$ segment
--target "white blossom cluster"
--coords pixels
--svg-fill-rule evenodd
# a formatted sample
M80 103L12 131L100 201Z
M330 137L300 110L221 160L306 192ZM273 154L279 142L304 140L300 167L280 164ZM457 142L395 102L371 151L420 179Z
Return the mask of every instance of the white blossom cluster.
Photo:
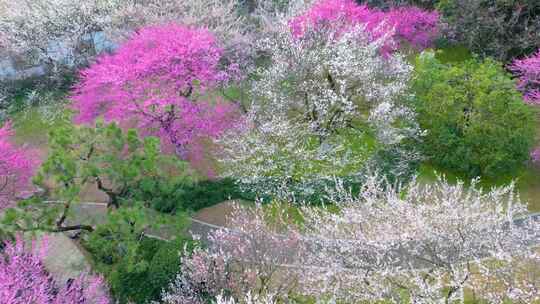
M93 47L89 46L86 50L81 49L83 45L93 43L91 35L101 31L110 21L110 17L122 1L116 0L87 0L83 1L71 0L0 0L0 30L3 49L17 54L34 55L39 62L52 63L62 60L74 65L86 62L89 56L95 55Z
M206 27L220 38L223 42L240 41L244 41L247 28L245 18L240 15L238 11L238 2L233 0L200 0L196 1L182 0L147 0L143 1L131 0L124 0L111 17L111 21L105 30L110 38L116 41L122 40L128 37L131 33L139 28L149 25L162 24L175 22L190 26L197 26Z
M197 291L192 282L206 282L203 294L215 297L226 291L227 297L219 300L229 304L234 299L242 303L245 294L270 295L269 300L294 304L291 295L302 295L317 299L318 303L418 303L422 304L463 303L465 291L474 293L476 298L498 304L511 300L515 303L533 303L539 299L540 284L538 280L540 255L536 247L540 242L540 220L528 217L527 207L515 196L513 185L484 191L476 187L476 180L470 187L460 183L452 185L443 180L427 185L414 181L405 188L393 188L376 176L371 176L363 184L359 194L354 195L338 181L334 191L330 193L331 207L302 206L294 220L282 205L268 209L261 205L249 208L237 206L231 217L230 229L220 229L210 234L208 249L202 250L204 259L198 254L183 262L183 269L167 295L169 299L187 299ZM178 301L165 301L170 304L189 303Z
M413 112L404 103L412 68L400 54L382 55L385 37L372 42L361 27L338 36L324 31L311 31L303 37L294 37L286 26L257 42L258 49L269 57L270 64L259 70L252 87L252 101L243 132L230 133L219 141L223 148L222 162L226 165L225 175L233 176L248 184L260 184L263 180L274 179L287 183L291 180L330 178L335 175L359 171L376 147L398 145L405 139L418 136L419 132Z
M411 74L412 68L400 54L389 54L384 57L381 53L385 37L372 42L361 26L338 37L323 30L314 30L301 37L294 37L288 28L282 29L270 37L261 40L258 44L258 49L268 53L272 62L269 67L260 71L259 80L253 84L253 110L264 118L274 115L291 116L309 123L311 131L324 136L340 128L346 127L358 120L366 121L371 118L374 124L385 123L379 128L387 128L392 121L389 117L399 116L395 111L399 101L406 91Z
M258 31L263 35L274 32L283 26L287 24L289 20L306 12L312 5L316 1L310 0L274 0L270 1L266 0L247 0L253 2L253 10L250 15L258 26L257 27Z
M432 185L423 185L415 181L405 189L394 189L382 183L374 176L367 180L358 196L353 196L344 188L338 187L333 194L332 201L339 206L339 212L324 212L310 208L304 208L304 235L311 243L312 249L307 251L305 263L318 267L305 269L302 274L308 294L329 295L337 299L377 301L383 299L396 303L402 303L405 290L412 303L462 303L465 290L473 290L479 298L502 304L506 298L519 302L530 303L538 299L540 283L537 279L538 271L527 274L525 265L539 265L540 257L532 246L540 241L540 222L531 218L527 219L527 207L515 197L513 185L484 192L476 187L475 181L469 188L462 183L451 185L442 180Z
M273 297L268 296L260 297L254 296L250 293L248 293L242 301L235 301L235 299L230 297L228 298L221 295L217 296L216 299L215 304L241 304L239 303L246 304L272 304L277 303L271 298Z
M297 286L297 275L284 276L281 267L286 263L297 263L298 253L303 251L297 233L280 234L279 227L287 227L283 224L289 219L283 214L277 214L273 217L273 221L267 221L268 213L262 208L246 209L237 204L231 217L231 229L225 228L209 232L206 249L198 248L191 254L187 254L182 260L181 270L174 281L170 284L169 289L162 294L162 301L167 304L201 304L206 303L204 297L217 297L218 302L233 303L235 299L241 299L251 303L271 303L278 298L282 299ZM221 297L225 291L228 297Z
M251 41L247 37L248 26L244 19L238 12L237 1L231 0L200 0L196 1L182 0L84 0L0 0L0 51L8 51L18 55L24 55L28 58L34 55L34 63L47 64L49 69L65 66L79 66L86 63L96 55L96 50L114 48L116 44L122 42L140 28L151 25L164 24L172 22L208 28L229 48L234 48L233 55L245 57L250 48L245 46ZM96 46L97 42L104 46Z

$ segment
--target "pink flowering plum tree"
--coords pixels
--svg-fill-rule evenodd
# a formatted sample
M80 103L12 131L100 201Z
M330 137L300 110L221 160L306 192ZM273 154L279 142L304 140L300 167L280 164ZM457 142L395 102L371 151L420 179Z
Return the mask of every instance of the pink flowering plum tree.
M508 67L518 78L517 83L517 87L524 95L524 101L529 104L536 105L540 105L540 50L530 56L522 59L517 59ZM540 146L531 152L531 157L534 162L540 163Z
M540 147L538 147L531 152L531 156L532 160L536 163L540 163Z
M18 147L12 142L12 138L13 132L11 128L11 123L7 122L0 130L0 210L7 207L16 199L16 195L27 189L28 185L37 165L37 159L28 151Z
M43 262L46 252L46 240L40 243L33 241L31 246L27 246L19 235L15 242L7 242L0 254L0 303L25 304L29 303L36 304L109 304L111 302L106 294L106 290L103 285L103 280L98 277L81 276L68 282L63 286L55 282L44 266Z
M366 31L372 35L374 40L386 35L392 38L388 42L384 51L395 51L404 41L414 49L421 50L430 46L439 33L438 25L439 21L439 14L435 11L428 11L415 7L398 7L385 11L358 4L351 0L323 0L315 2L312 7L288 22L295 37L303 36L310 27L321 27L328 26L331 30L341 33L347 31L352 27L360 25L364 26Z
M230 218L230 228L223 228L210 232L207 238L208 247L203 249L196 249L193 253L182 258L182 267L176 279L170 284L169 289L161 295L164 304L203 304L205 298L219 297L223 294L239 300L244 300L245 294L247 303L267 300L272 303L271 299L285 299L289 293L297 287L297 275L281 266L288 263L298 264L298 253L303 251L298 233L289 233L282 230L291 219L285 210L277 209L269 221L269 210L260 207L248 209L236 204ZM253 298L249 295L262 296Z
M187 27L175 24L145 27L120 46L115 54L103 56L93 65L81 73L82 80L76 87L73 94L74 106L79 113L76 118L77 123L93 123L97 117L103 116L106 121L116 121L124 125L139 127L143 135L151 135L159 137L164 145L171 147L176 154L185 158L190 148L196 148L196 142L203 138L214 138L234 126L238 113L238 108L235 104L227 103L215 97L212 102L203 99L212 96L212 90L238 78L240 73L236 64L227 64L222 61L223 50L219 46L215 37L207 30Z
M524 58L515 60L508 68L518 77L518 89L523 92L525 101L530 104L540 105L540 49L537 52L529 57Z

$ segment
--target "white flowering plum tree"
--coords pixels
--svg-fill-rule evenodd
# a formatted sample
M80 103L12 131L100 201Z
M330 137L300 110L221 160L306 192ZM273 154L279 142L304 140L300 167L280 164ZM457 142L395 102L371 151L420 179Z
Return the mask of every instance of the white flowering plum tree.
M206 303L203 299L217 297L226 303L236 300L245 300L249 303L273 303L273 300L285 299L291 291L298 287L298 277L296 273L282 267L288 263L300 264L297 253L303 251L298 234L294 232L290 233L282 230L291 219L286 213L279 211L272 216L270 221L268 211L260 207L249 209L236 205L230 219L229 226L235 228L227 229L221 229L211 232L207 238L207 247L203 249L197 249L190 255L182 259L181 270L162 297L164 303L169 304ZM228 297L219 297L224 294Z
M0 31L2 35L2 49L27 56L34 56L35 62L46 65L54 73L60 67L67 65L78 65L87 63L88 59L95 55L94 35L102 30L109 21L109 17L115 10L120 2L116 0L91 0L85 1L63 0L0 0Z
M177 0L151 0L143 1L129 0L122 3L111 17L110 22L105 29L107 36L116 41L122 42L130 37L134 31L147 26L160 24L175 23L180 23L187 26L205 27L212 32L223 42L239 42L245 40L244 34L246 34L248 28L244 17L239 14L238 7L238 2L233 0L203 0L199 1Z
M237 211L233 214L231 224L234 229L217 230L209 239L209 248L198 252L183 262L185 266L163 299L198 298L202 295L213 297L223 293L237 300L242 299L245 294L270 295L274 301L291 300L290 295L300 294L323 301L353 303L405 303L463 303L465 294L474 294L477 299L488 300L492 303L533 303L538 300L540 284L538 280L540 256L534 246L540 244L540 221L532 217L526 217L528 208L515 197L513 185L484 192L474 183L469 187L461 183L453 185L441 180L429 186L414 181L405 188L392 188L376 176L370 176L363 184L359 195L353 195L339 183L331 194L332 204L321 208L305 204L293 217L282 208L272 217L271 209L259 206ZM172 300L165 303L188 303Z
M251 40L246 37L248 27L243 17L239 15L236 0L204 0L200 1L176 0L90 0L86 1L68 0L0 0L0 31L1 35L0 49L33 58L34 63L45 64L49 73L58 74L66 67L85 65L102 49L110 49L123 42L140 29L149 26L174 23L207 28L232 49L231 56L247 56L250 48L245 46Z
M414 182L404 189L392 189L375 177L367 179L359 196L351 196L345 188L337 188L332 200L339 207L339 211L325 212L304 207L304 236L310 243L310 249L306 251L305 264L313 266L302 271L301 275L309 294L328 295L336 299L377 301L384 299L398 304L408 297L412 303L463 303L465 291L472 291L480 298L499 303L509 300L519 303L530 303L538 298L539 283L533 272L527 271L527 265L538 268L540 257L533 246L540 241L540 221L526 217L528 208L517 199L512 185L485 192L478 188L475 181L469 188L462 183L451 185L443 180L429 186Z
M248 184L264 184L262 192L275 192L276 184L285 184L357 173L369 157L379 148L398 145L408 139L416 137L419 132L413 113L402 101L405 95L412 68L399 53L382 54L385 37L373 41L361 26L337 36L331 31L313 29L301 37L294 37L287 25L283 25L279 30L258 42L258 49L267 54L271 63L259 71L252 87L252 98L243 132L232 133L222 139L223 153L221 157L225 168L225 175L235 177Z
M230 297L228 298L221 295L217 296L216 299L216 304L234 304L238 303L253 304L272 304L276 303L272 298L271 296L264 296L262 297L254 296L250 293L248 293L245 297L245 298L240 301L236 301L235 299Z

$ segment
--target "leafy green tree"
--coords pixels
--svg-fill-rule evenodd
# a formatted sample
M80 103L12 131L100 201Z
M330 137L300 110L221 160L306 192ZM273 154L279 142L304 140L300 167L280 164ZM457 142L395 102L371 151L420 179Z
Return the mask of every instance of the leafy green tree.
M106 277L114 297L122 302L146 303L159 298L161 292L174 277L180 267L180 253L183 247L192 244L191 240L181 238L169 241L164 241L156 238L152 233L161 234L160 224L176 228L170 235L182 235L183 230L188 222L184 214L180 214L176 217L167 217L149 212L149 210L141 206L125 207L109 212L106 222L98 227L83 240L83 245L91 254L97 267Z
M46 195L62 201L62 205L43 204L40 198L24 202L7 213L7 219L23 230L46 230L59 232L63 231L80 230L93 231L93 226L78 223L73 214L73 205L79 203L81 191L86 187L94 186L108 197L107 210L117 209L123 205L130 206L138 199L132 196L130 190L152 188L157 183L171 183L175 184L190 183L191 179L190 171L186 163L173 156L169 156L161 153L159 139L149 136L142 141L135 130L124 131L115 124L106 125L98 121L95 127L66 125L53 130L50 135L48 156L35 179L35 183L47 190Z
M514 82L499 63L492 60L479 61L474 59L451 65L445 65L438 61L432 53L424 53L416 60L416 73L412 86L415 95L414 101L420 125L426 132L423 147L424 152L437 167L454 171L469 177L480 176L493 177L514 172L528 159L531 146L534 142L535 130L535 120L532 109L523 103L520 93L516 91Z

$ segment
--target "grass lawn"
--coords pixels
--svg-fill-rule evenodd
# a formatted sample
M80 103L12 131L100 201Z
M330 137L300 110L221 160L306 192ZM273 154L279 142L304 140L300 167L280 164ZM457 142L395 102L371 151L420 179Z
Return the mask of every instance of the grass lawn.
M513 176L502 176L496 180L481 180L479 185L485 189L490 189L491 187L507 185L514 180L516 183L516 189L518 192L522 201L528 203L530 212L540 212L540 168L536 168L531 166L522 169L519 173ZM420 168L418 178L420 182L428 183L433 182L437 179L437 174L444 176L449 182L455 182L459 179L464 180L450 172L446 172L439 170L428 164L423 164Z
M54 107L30 107L11 116L16 133L14 138L16 143L20 145L26 145L43 152L46 152L48 143L48 135L50 131L69 121L69 111L60 106ZM45 157L46 153L42 155Z

